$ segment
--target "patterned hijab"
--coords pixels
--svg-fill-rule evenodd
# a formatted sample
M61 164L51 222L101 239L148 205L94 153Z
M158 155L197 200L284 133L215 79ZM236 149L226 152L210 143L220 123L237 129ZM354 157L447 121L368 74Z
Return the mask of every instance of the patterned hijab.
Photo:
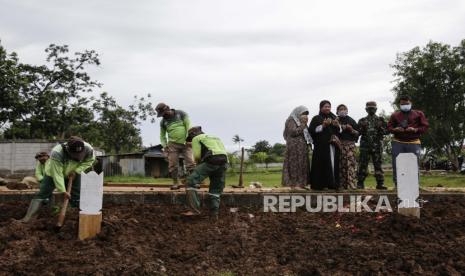
M304 106L298 106L291 112L290 116L294 121L300 128L301 125L300 116L305 112L309 112L308 108ZM307 143L307 144L311 144L313 141L310 135L307 126L304 130L304 137Z

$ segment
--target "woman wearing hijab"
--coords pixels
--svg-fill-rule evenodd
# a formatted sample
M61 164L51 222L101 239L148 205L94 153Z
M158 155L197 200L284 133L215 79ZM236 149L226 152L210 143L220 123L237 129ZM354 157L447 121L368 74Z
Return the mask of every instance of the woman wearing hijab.
M336 116L331 111L331 103L325 100L320 103L320 110L319 114L313 117L309 127L309 131L313 139L314 147L312 159L311 176L310 178L311 188L315 190L333 189L340 190L339 179L339 165L340 143L339 139L340 129L340 125Z
M356 180L357 182L356 169L357 165L356 158L356 147L355 143L358 141L359 133L359 129L357 124L353 118L348 115L348 109L346 105L340 104L337 108L338 119L340 123L342 131L340 135L341 147L340 170L340 180L341 186L345 189L357 189Z
M307 128L309 110L303 106L299 106L293 110L291 114L286 121L284 133L283 135L286 142L286 147L283 168L283 175L282 182L283 186L289 186L293 188L297 187L302 188L309 184L309 160L308 145L312 143L311 137Z

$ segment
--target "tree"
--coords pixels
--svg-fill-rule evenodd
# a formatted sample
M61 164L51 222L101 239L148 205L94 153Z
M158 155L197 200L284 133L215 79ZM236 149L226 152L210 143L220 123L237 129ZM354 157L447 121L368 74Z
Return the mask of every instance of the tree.
M252 154L254 154L260 152L269 153L272 147L271 146L269 142L265 140L263 140L256 142L256 144L248 151Z
M149 119L154 122L155 111L150 101L150 94L145 97L134 97L134 103L126 108L119 105L114 98L103 92L97 99L89 96L89 92L102 86L96 81L92 80L86 71L88 65L98 66L100 62L95 51L78 52L73 55L68 55L68 46L60 46L52 44L46 49L47 57L47 65L38 66L19 63L16 53L9 54L0 45L0 137L12 139L63 139L73 135L80 136L94 145L110 153L128 152L140 149L142 145L139 126L141 121Z
M24 91L28 85L27 79L22 74L22 69L16 53L8 54L6 50L0 44L0 131L4 136L4 131L10 127L14 123L22 118L22 115L27 112L27 103L24 99L20 97L20 91Z
M105 92L100 94L100 98L95 101L92 106L97 115L97 119L94 124L95 134L87 138L107 152L114 153L128 152L137 150L142 147L142 140L140 136L139 120L144 120L152 116L152 121L154 113L150 103L146 104L144 98L135 98L137 104L131 105L128 110L117 104L116 100Z
M227 154L228 158L228 164L230 168L231 172L235 172L234 171L238 164L240 164L240 160L236 155L232 153L229 153Z
M239 151L241 151L241 142L244 142L244 139L243 139L237 134L233 136L232 140L234 144L238 144L239 148Z
M278 157L284 157L284 154L286 147L284 144L279 143L275 143L272 148L271 147L270 153L276 155Z
M47 65L38 66L18 63L9 67L14 69L14 77L7 80L1 80L2 86L6 86L10 83L14 84L15 91L8 90L9 106L12 110L8 111L8 106L2 106L1 113L10 115L1 118L2 122L8 126L4 134L6 138L35 138L52 139L57 138L61 139L70 134L71 128L77 125L85 125L92 120L92 112L84 107L93 99L82 95L89 92L94 88L100 87L100 83L92 80L85 70L88 65L99 65L100 61L95 51L85 51L81 53L77 52L72 56L68 55L69 50L67 45L61 46L51 44L45 51L47 55ZM1 67L9 62L2 60Z
M268 159L268 154L265 152L257 152L252 155L251 154L251 158L254 162L259 163L266 163L267 157Z
M396 104L400 95L409 95L412 99L414 108L424 111L430 123L430 128L427 134L422 137L422 143L426 148L439 152L444 152L456 170L458 166L458 157L464 144L465 134L465 39L456 48L445 44L430 42L423 48L416 47L407 52L398 54L395 63L391 66L394 68L395 84L393 89L396 99Z

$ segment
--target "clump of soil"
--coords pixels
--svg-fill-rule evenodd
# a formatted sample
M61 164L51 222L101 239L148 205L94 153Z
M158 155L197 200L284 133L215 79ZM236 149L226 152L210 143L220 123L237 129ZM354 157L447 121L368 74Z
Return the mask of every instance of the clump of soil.
M198 219L184 219L178 215L183 209L179 206L129 205L117 206L105 206L102 233L92 240L77 241L78 215L76 211L71 211L62 230L58 234L52 230L56 220L50 214L50 210L44 209L35 222L27 225L15 221L23 216L27 208L27 203L0 203L0 274L40 275L64 274L135 275L214 275L229 273L237 275L272 275L349 274L433 274L456 275L465 274L465 201L462 196L441 197L437 196L424 206L421 219L400 216L396 213L311 213L301 212L284 214L268 213L239 207L239 211L232 213L223 206L219 221L214 221L205 216Z
M14 181L12 182L8 182L6 185L7 188L11 190L21 190L32 189L32 186L26 183L18 182Z

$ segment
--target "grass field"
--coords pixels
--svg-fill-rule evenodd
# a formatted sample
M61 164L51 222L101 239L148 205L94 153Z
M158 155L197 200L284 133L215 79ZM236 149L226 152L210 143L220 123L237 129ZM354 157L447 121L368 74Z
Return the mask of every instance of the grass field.
M465 175L464 175L450 173L445 175L434 174L432 175L422 175L420 178L420 187L447 187L451 188L458 187L465 187ZM244 173L244 185L247 186L252 182L260 182L266 187L281 187L281 169L277 168L275 168L268 170L263 170L249 171ZM171 183L171 179L163 178L155 179L155 178L136 176L116 176L112 177L105 177L105 182L124 183L150 183L167 184ZM239 174L228 172L226 178L226 185L229 186L238 184ZM385 172L385 185L388 187L393 187L392 172ZM376 183L373 175L370 175L364 184L368 187L375 187Z

